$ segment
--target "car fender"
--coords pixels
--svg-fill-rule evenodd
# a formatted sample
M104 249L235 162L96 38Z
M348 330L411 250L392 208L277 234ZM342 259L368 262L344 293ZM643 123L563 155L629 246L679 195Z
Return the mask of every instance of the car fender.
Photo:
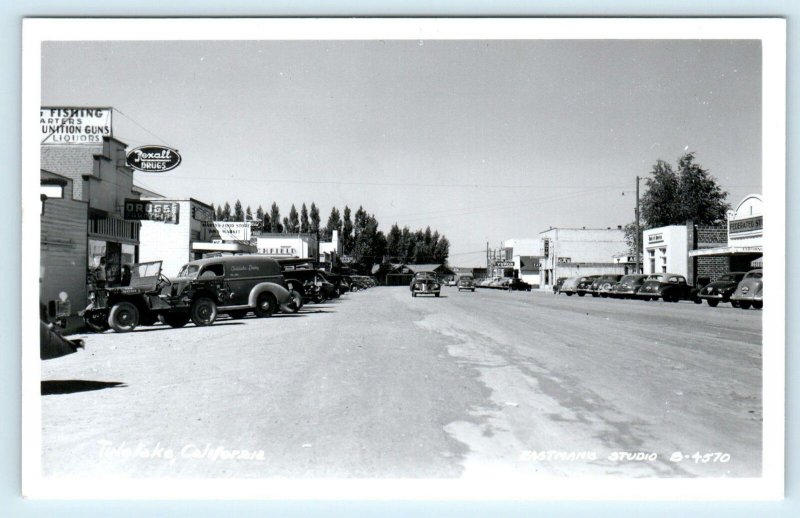
M270 282L264 282L256 285L251 289L248 299L248 305L255 308L258 297L263 293L268 292L274 294L279 306L287 304L292 301L288 290L278 284Z

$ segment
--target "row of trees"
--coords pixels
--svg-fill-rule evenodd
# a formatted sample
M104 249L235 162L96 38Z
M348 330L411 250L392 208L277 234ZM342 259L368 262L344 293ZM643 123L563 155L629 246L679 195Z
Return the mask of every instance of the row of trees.
M726 200L728 193L721 188L714 177L695 160L695 154L691 152L679 157L676 169L669 163L659 159L653 166L650 176L645 179L645 191L640 200L640 230L672 225L684 225L689 220L700 225L713 225L723 223L730 207ZM635 249L636 233L636 221L626 224L626 239L631 251ZM638 252L642 252L642 244L640 239Z
M254 213L249 205L245 210L238 199L232 207L227 201L222 205L213 207L216 221L251 221L255 229L265 232L278 233L309 233L319 235L321 240L330 240L336 230L342 242L343 255L351 257L355 263L367 268L380 261L387 255L399 261L415 264L424 263L445 263L449 253L449 241L437 231L432 231L429 227L413 231L407 227L401 229L395 222L387 236L378 228L379 224L374 215L369 213L360 207L353 213L347 205L341 212L335 206L331 210L326 225L322 226L318 207L312 202L308 209L304 202L298 212L294 203L291 207L288 216L282 217L277 203L273 202L268 212L259 206Z

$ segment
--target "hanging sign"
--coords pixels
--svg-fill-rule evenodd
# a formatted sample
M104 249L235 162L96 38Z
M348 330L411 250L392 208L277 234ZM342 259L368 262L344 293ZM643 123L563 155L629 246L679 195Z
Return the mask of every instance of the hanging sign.
M77 107L40 107L41 145L98 145L103 143L103 137L112 137L112 108Z
M127 163L130 167L139 171L158 173L169 171L177 167L181 162L181 157L177 150L163 146L154 146L144 146L133 149L127 155Z

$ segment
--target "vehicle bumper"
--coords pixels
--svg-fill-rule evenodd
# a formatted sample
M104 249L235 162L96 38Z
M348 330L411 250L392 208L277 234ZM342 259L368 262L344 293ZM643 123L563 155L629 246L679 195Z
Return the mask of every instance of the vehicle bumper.
M763 302L763 295L752 296L732 295L730 298L731 301L735 301L740 302L740 301L751 302Z

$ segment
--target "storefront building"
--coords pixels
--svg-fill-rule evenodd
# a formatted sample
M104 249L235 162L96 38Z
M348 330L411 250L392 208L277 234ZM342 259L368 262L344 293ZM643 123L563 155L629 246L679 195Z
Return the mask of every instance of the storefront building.
M255 251L255 247L249 243L249 224L238 222L213 222L214 212L210 205L192 198L176 199L154 198L142 198L138 204L129 201L125 217L141 221L140 245L140 262L161 260L163 273L168 276L175 276L186 262L212 255L251 253Z
M700 263L707 261L726 265L726 271L745 272L751 269L762 266L763 242L763 202L760 194L750 194L744 198L734 210L728 213L727 228L727 241L716 246L693 250L688 253L690 260Z
M101 259L105 257L107 282L112 285L120 282L122 265L138 260L140 225L138 221L126 221L123 216L123 208L126 199L137 199L140 193L133 187L133 170L127 166L125 155L126 144L112 137L103 137L90 144L44 144L40 147L41 169L54 176L48 179L42 178L43 183L59 177L66 181L63 205L68 205L67 198L84 204L85 212L78 214L78 205L73 205L71 210L61 218L56 216L57 211L42 214L42 229L52 229L60 223L68 226L83 225L86 243L81 260L81 273L75 272L80 280L52 275L56 270L44 271L42 282L44 292L49 293L53 290L63 291L58 286L68 282L71 286L70 291L75 291L77 284L83 284L82 293L71 293L73 314L85 300L90 271L99 266ZM42 247L42 264L52 264L54 248L50 246ZM74 232L67 232L77 245L78 241ZM51 232L47 239L52 243L57 237Z
M541 251L539 255L541 268L539 287L543 290L552 290L553 285L559 278L583 275L612 274L625 274L634 272L632 266L626 263L615 261L614 257L625 256L628 249L623 229L619 226L615 229L553 228L540 233Z
M518 278L534 286L539 286L541 282L540 276L541 268L541 259L540 255L542 246L539 238L516 238L503 241L501 250L505 250L505 258L512 263L510 270L505 271L503 276Z
M643 234L643 273L648 274L669 272L689 277L689 267L687 259L687 225L674 225L645 230Z
M317 255L317 243L315 235L307 233L293 233L289 234L277 233L262 233L255 237L255 242L257 253L278 257L309 259L314 260Z

